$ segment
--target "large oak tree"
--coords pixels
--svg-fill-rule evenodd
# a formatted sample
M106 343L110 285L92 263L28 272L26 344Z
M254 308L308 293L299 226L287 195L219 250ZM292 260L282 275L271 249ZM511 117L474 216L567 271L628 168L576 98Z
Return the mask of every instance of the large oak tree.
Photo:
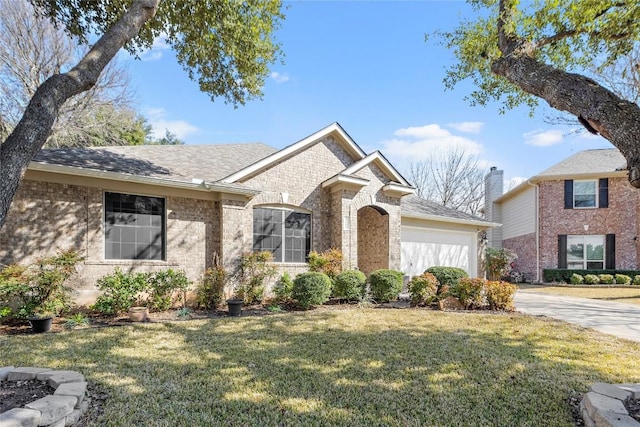
M261 95L261 89L268 74L268 66L279 58L280 47L273 39L273 33L282 18L280 0L247 0L240 2L228 0L29 0L41 13L73 35L85 41L93 34L100 36L85 56L68 71L53 75L40 85L27 106L21 119L0 147L0 227L4 224L9 207L30 161L43 146L62 107L68 99L93 87L104 69L122 47L135 54L151 47L156 37L163 37L176 53L176 57L191 79L197 81L201 90L211 95L212 100L219 97L236 106Z
M464 79L471 79L477 87L468 97L472 104L484 105L495 100L503 102L503 110L524 104L534 109L539 99L545 100L551 107L576 117L590 132L600 134L618 148L627 161L630 183L640 189L640 109L636 103L617 94L607 86L607 79L594 80L599 73L590 73L589 70L605 70L632 53L640 38L640 3L636 0L540 0L520 3L516 0L469 0L480 17L465 21L452 31L439 33L454 52L458 62L447 71L445 84L449 89Z

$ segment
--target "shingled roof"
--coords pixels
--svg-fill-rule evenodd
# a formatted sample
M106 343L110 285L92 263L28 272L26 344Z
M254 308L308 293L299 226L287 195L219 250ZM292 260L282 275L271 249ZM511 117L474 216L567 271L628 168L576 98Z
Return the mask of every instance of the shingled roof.
M612 149L594 149L581 151L556 164L535 176L535 178L547 178L560 175L564 176L568 175L591 174L609 173L626 169L626 160L618 150L614 148Z
M67 166L99 171L119 173L184 181L200 179L210 182L215 182L278 151L276 148L260 143L244 143L240 144L192 145L159 145L46 149L42 150L34 157L34 162L48 164Z
M419 218L436 219L432 217L440 217L444 220L456 219L463 223L477 223L477 225L482 225L491 226L491 223L479 217L462 212L419 197L415 195L410 195L401 198L401 211L403 216Z

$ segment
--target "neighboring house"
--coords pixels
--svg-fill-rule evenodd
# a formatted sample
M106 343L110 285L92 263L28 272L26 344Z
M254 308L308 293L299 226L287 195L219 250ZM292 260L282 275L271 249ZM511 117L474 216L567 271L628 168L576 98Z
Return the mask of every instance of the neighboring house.
M478 272L478 235L494 224L413 197L414 189L379 151L367 154L335 123L281 150L261 144L97 147L42 150L29 166L0 234L0 264L29 261L63 248L77 248L85 258L76 287L80 290L79 302L89 301L96 297L95 280L119 267L127 271L148 271L167 267L183 269L194 281L211 265L216 254L227 269L234 270L244 252L263 250L273 251L276 266L293 274L305 271L308 252L338 248L343 252L345 268L358 268L367 274L379 268L399 269L410 275L421 274L428 266L445 264L463 268L475 277Z
M488 246L509 248L518 255L515 268L528 279L541 282L543 269L638 269L640 256L638 244L639 226L640 190L634 188L628 182L625 159L617 149L599 149L579 152L524 182L502 195L502 172L492 168L485 180L485 215L488 220L502 223L502 227L488 230Z

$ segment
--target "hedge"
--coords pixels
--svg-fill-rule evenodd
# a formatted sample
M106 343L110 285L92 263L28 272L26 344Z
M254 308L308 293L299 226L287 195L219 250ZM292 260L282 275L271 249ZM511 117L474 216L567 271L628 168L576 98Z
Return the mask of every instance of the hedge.
M548 283L559 282L570 283L572 274L578 274L584 277L584 276L589 274L591 275L612 274L610 275L621 274L633 277L640 274L640 270L601 270L591 269L585 270L563 269L543 269L543 280Z

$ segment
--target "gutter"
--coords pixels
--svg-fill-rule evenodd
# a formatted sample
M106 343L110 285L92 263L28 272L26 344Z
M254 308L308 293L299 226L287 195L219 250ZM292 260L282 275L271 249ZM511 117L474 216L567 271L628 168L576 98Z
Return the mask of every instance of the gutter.
M202 180L194 179L190 182L148 176L144 176L97 170L78 167L60 165L35 162L30 162L28 170L65 174L74 176L98 178L102 179L135 183L207 192L221 192L242 195L250 198L260 193L260 191L238 186L233 184L219 183L208 183Z

